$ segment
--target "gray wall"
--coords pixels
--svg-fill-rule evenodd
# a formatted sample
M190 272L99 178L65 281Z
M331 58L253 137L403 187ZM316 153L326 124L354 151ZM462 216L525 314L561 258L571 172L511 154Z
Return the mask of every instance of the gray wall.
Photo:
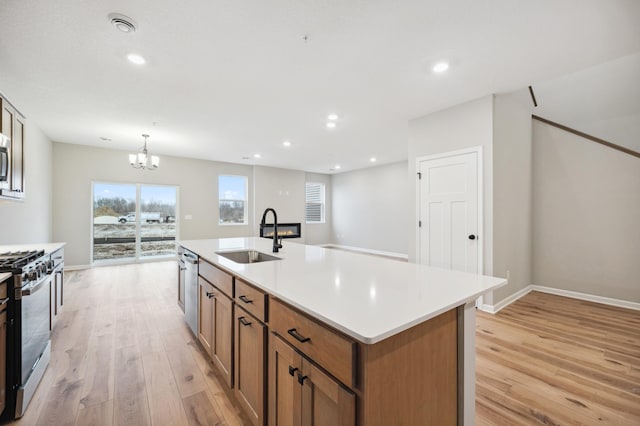
M408 209L410 213L408 222L409 244L409 261L415 262L418 239L416 209L416 160L420 157L478 146L483 146L483 228L480 235L483 241L483 258L484 274L491 275L493 264L492 256L493 246L493 96L487 96L477 100L466 103L419 118L409 121L408 166L408 190L409 198Z
M254 235L259 235L259 227L264 210L270 206L277 211L279 223L301 222L302 238L286 240L284 242L297 242L309 244L320 244L329 243L331 238L331 176L322 174L306 173L302 171L259 166L254 166L254 196L255 216L253 228L255 230ZM325 183L325 224L305 224L305 185L306 181ZM270 214L267 219L267 223L272 223L272 217Z
M499 289L486 297L484 302L490 304L495 303L532 284L531 260L532 254L532 196L531 99L527 90L522 90L514 93L494 96L493 178L493 276L509 277L509 284Z
M250 166L165 156L161 156L161 167L155 171L136 170L128 165L128 152L123 151L60 143L53 143L53 162L55 166L53 181L55 197L53 203L53 218L54 240L67 242L65 263L70 266L86 265L90 264L92 215L92 203L91 199L92 181L119 183L138 183L174 185L179 187L178 225L179 239L192 239L249 236L253 235L253 226L250 219L246 226L222 226L218 224L218 174L246 175L249 179L249 200L252 200L253 176L253 168ZM185 220L185 215L192 215L192 220ZM250 202L249 219L253 218Z
M637 222L640 217L640 159L619 152L534 120L533 129L533 284L636 302L640 302L640 227Z
M333 242L342 245L404 254L408 253L408 240L406 232L406 223L413 208L410 202L407 180L407 162L391 164L333 175L332 179L333 201Z
M25 193L26 197L24 201L12 201L0 200L0 244L12 244L43 243L50 242L52 237L52 186L51 182L52 168L52 143L32 121L28 119L26 121L24 155L25 161Z

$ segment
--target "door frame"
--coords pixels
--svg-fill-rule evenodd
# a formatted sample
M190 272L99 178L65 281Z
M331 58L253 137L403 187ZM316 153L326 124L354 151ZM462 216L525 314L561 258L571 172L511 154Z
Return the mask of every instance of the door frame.
M421 162L451 157L465 154L476 153L477 165L477 173L478 177L477 182L477 224L478 234L482 239L478 237L477 240L480 244L478 244L478 274L484 275L483 252L484 241L483 210L484 203L483 200L483 150L481 145L473 147L424 156L416 158L416 173L420 172L420 164ZM419 225L421 208L421 179L419 179L416 186L416 224L416 239L415 243L416 253L416 261L420 264L421 254L421 229Z
M123 182L108 180L91 180L90 201L90 219L89 223L90 229L89 235L90 239L90 251L89 266L94 267L123 264L142 263L170 260L176 256L160 256L140 257L140 251L141 243L140 220L141 216L140 211L140 206L141 186L148 186L171 187L176 189L176 202L175 213L176 233L175 240L179 242L180 230L180 186L176 184L133 183L125 181ZM136 236L135 249L136 253L135 257L129 258L94 260L94 210L95 184L131 185L136 187Z

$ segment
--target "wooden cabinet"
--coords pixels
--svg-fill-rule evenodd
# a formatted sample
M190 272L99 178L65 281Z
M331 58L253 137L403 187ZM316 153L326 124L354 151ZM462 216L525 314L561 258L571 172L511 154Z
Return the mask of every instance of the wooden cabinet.
M9 147L9 172L7 181L0 183L0 196L9 198L20 199L24 198L25 183L24 182L24 152L25 130L25 118L5 99L0 97L1 114L0 115L0 127L1 133L10 138Z
M233 386L233 345L234 341L233 337L234 321L233 309L234 309L232 300L223 293L214 287L214 296L212 300L213 336L211 351L210 355L230 388Z
M356 346L354 342L318 323L305 315L275 299L270 298L270 328L295 348L304 353L344 383L351 387L355 386L355 362Z
M269 372L269 425L273 426L294 425L313 425L352 426L356 424L356 398L355 394L323 372L305 357L298 353L281 338L273 334L270 337Z
M265 379L266 373L266 326L252 316L242 308L236 305L235 320L235 394L254 425L265 425L266 399Z
M7 282L5 281L0 283L0 415L3 412L6 404L6 363L7 341L6 342L7 334L7 305L8 301L7 286Z
M198 320L198 338L207 353L211 355L213 340L213 286L203 278L199 277L198 280L199 285L198 294L199 307Z
M233 356L233 305L232 300L202 277L199 277L199 334L198 338L203 347L217 366L229 387L233 386L233 372L232 368Z

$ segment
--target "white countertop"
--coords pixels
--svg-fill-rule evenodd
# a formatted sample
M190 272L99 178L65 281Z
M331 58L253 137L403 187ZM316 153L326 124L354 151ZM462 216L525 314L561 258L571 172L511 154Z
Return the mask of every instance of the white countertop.
M440 269L373 256L283 241L283 247L279 253L272 253L272 240L255 237L180 241L179 244L210 262L266 291L361 342L368 344L375 343L477 298L483 294L507 283L505 279ZM250 264L239 264L218 255L217 251L234 251L244 249L253 249L278 257L282 260Z
M31 244L9 245L0 245L0 253L12 251L44 250L46 254L50 254L66 245L66 242L55 242L53 243L37 243Z

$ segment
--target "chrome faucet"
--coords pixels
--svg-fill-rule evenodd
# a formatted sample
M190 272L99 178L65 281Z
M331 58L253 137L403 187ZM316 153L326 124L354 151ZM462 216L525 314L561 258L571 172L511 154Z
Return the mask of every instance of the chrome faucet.
M264 230L266 216L269 211L273 212L274 219L274 223L273 244L273 253L277 253L282 246L282 244L278 242L278 230L277 215L276 211L272 208L267 208L264 212L262 217L261 224L261 228L263 228Z

